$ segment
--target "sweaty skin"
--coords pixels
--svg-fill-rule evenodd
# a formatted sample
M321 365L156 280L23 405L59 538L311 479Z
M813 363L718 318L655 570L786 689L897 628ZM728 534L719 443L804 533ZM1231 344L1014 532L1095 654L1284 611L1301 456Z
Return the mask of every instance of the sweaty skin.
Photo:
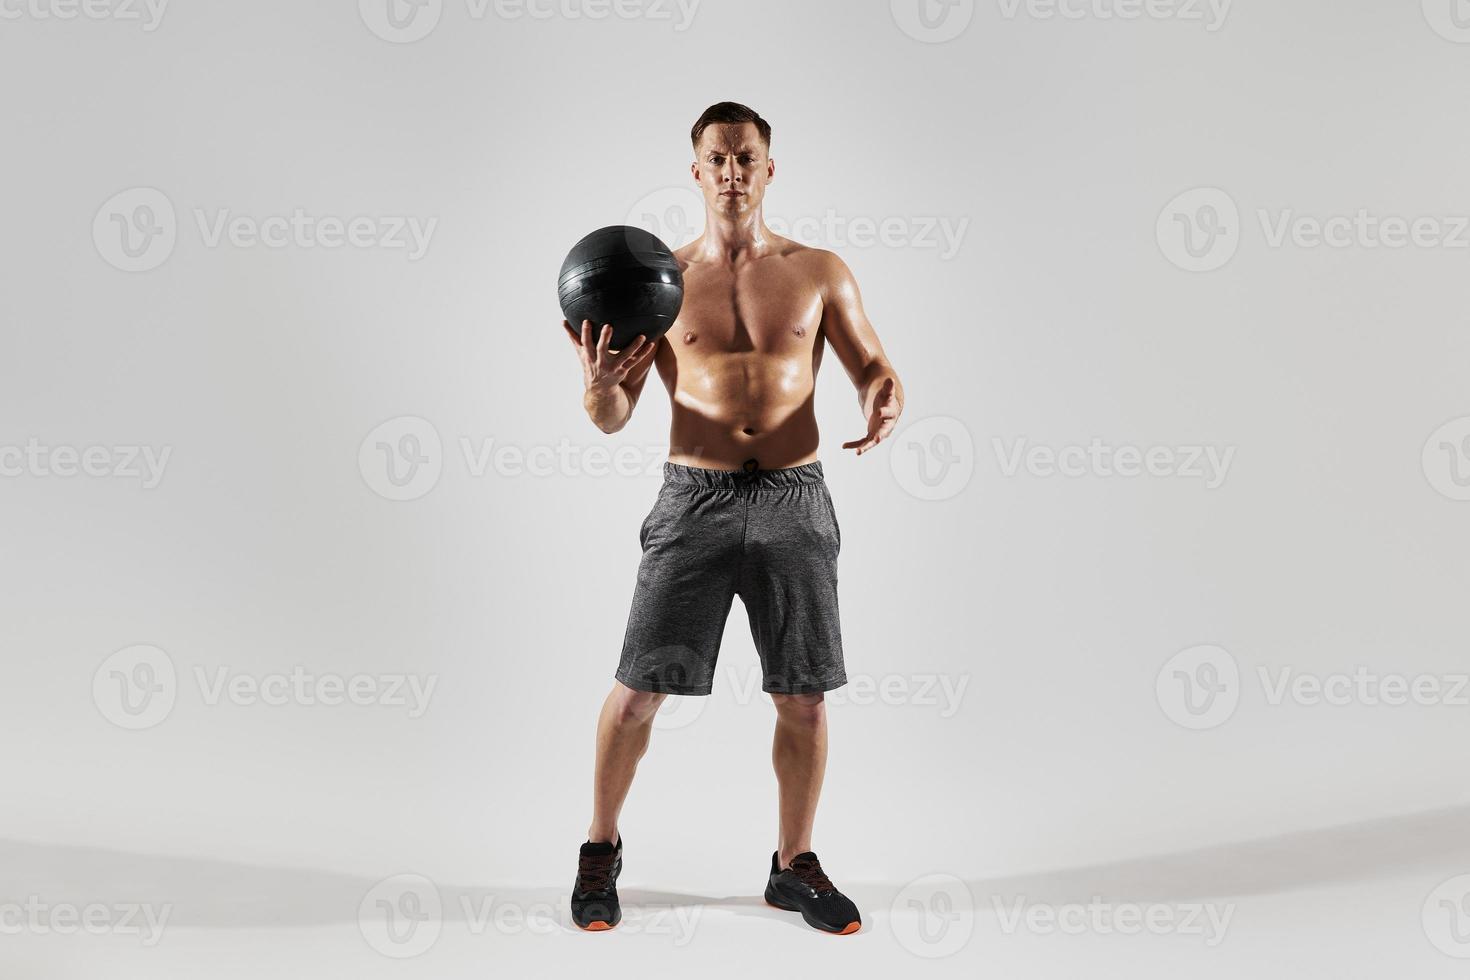
M672 330L651 345L640 338L622 352L608 351L609 327L594 341L591 322L583 323L580 338L566 325L583 363L587 413L603 432L616 432L627 423L654 363L671 399L670 461L681 465L732 470L754 458L762 469L796 466L818 459L819 434L814 411L815 380L825 348L829 345L853 382L867 430L863 437L843 444L863 454L892 432L902 408L903 390L864 311L856 281L840 257L773 234L763 221L762 198L776 171L753 123L712 125L703 134L691 172L705 199L707 224L703 235L675 252L684 274L684 301Z

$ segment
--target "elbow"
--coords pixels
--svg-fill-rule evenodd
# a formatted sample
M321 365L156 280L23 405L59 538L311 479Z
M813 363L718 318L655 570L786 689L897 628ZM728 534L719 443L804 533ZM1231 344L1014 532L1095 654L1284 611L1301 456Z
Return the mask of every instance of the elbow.
M610 435L615 434L622 430L629 421L630 415L609 418L592 415L591 417L594 424L603 434Z

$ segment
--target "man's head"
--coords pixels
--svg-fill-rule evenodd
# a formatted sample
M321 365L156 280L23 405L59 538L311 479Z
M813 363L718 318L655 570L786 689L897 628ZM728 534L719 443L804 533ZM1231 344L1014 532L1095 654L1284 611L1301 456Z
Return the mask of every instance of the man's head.
M774 164L769 155L771 127L761 116L749 107L734 102L721 102L707 108L692 127L691 136L696 158L691 170L702 191L707 207L712 213L733 218L757 211L762 203L766 186L774 177Z

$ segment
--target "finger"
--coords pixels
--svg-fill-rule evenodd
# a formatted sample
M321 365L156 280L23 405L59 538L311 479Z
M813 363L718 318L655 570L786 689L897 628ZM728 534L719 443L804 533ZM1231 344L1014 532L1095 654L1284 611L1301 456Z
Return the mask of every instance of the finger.
M585 351L592 347L592 334L591 336L592 325L591 320L583 320L581 332L581 345Z
M869 442L869 437L864 437L864 438L843 443L841 448L848 449L859 449Z
M567 324L567 331L570 336L580 362L584 372L584 377L590 376L590 361L585 343L577 338L572 328Z
M631 360L631 368L635 370L640 368L645 364L653 359L657 350L657 343L649 343Z
M580 351L582 346L578 338L577 334L571 326L568 321L564 320L563 323L564 330L573 346Z
M597 343L597 348L598 356L600 360L605 358L609 348L613 332L612 324L604 324Z
M642 372L651 360L654 345L650 345L635 357L623 362L614 372L620 382L632 375Z
M643 349L646 340L646 336L639 334L619 355L619 362L630 361Z

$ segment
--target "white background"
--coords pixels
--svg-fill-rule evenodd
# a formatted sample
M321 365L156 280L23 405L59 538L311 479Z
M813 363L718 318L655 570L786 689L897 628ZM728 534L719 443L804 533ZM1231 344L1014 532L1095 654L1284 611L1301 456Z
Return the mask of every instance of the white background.
M964 30L938 44L913 27L913 4L703 0L685 30L674 5L594 21L575 3L542 20L445 0L432 32L410 44L374 35L374 3L171 3L153 31L121 17L61 19L38 0L1 19L0 447L168 447L162 480L56 475L29 466L0 477L0 734L6 746L3 837L20 866L61 854L70 880L133 854L377 879L406 871L469 887L566 888L588 820L594 718L615 667L669 408L654 384L625 431L606 438L582 414L580 370L560 330L553 283L563 254L587 230L658 214L669 237L703 219L688 209L689 124L709 102L750 103L774 125L771 222L805 219L850 265L909 398L900 439L858 460L838 447L864 430L851 386L830 357L817 387L824 463L843 530L841 597L849 676L897 690L962 690L954 711L902 693L871 704L833 694L831 765L814 843L835 879L892 886L940 872L972 883L1280 839L1282 866L1323 827L1380 828L1338 851L1348 876L1407 819L1466 805L1467 705L1271 704L1257 671L1450 677L1464 673L1468 525L1457 429L1425 449L1436 429L1470 414L1464 293L1470 234L1433 246L1271 244L1282 216L1440 218L1447 238L1467 204L1463 99L1470 57L1444 3L1236 2L1220 24L1202 3L1182 17L1043 16L1047 8L980 2L928 9ZM757 895L775 838L769 702L739 693L755 656L739 603L729 619L716 694L698 717L657 732L624 816L630 880L675 892ZM434 678L423 716L389 705L207 703L195 672L261 679L300 667L313 675ZM1219 487L1197 477L1009 474L995 445L1086 446L1209 447L1234 453ZM435 221L428 249L211 244L202 228L224 211L258 221L299 210L316 218ZM164 650L177 672L173 708L156 726L125 731L92 693L105 659L138 643ZM1209 643L1239 667L1234 715L1202 731L1181 725L1155 681L1175 653ZM405 415L425 419L441 439L438 482L415 500L391 501L358 450L376 426ZM175 209L176 244L147 272L116 268L107 202L131 188L156 188ZM1170 202L1198 187L1238 208L1211 271L1186 271ZM1429 878L1391 906L1420 972L1453 967L1417 931L1420 901L1436 881L1470 869L1428 848ZM572 452L545 476L470 470L460 442ZM622 447L642 460L638 476L585 475L589 453ZM936 449L969 475L921 499ZM891 220L895 238L872 244L855 228ZM109 885L83 886L74 901L114 901ZM183 886L177 903L219 898L206 887Z

